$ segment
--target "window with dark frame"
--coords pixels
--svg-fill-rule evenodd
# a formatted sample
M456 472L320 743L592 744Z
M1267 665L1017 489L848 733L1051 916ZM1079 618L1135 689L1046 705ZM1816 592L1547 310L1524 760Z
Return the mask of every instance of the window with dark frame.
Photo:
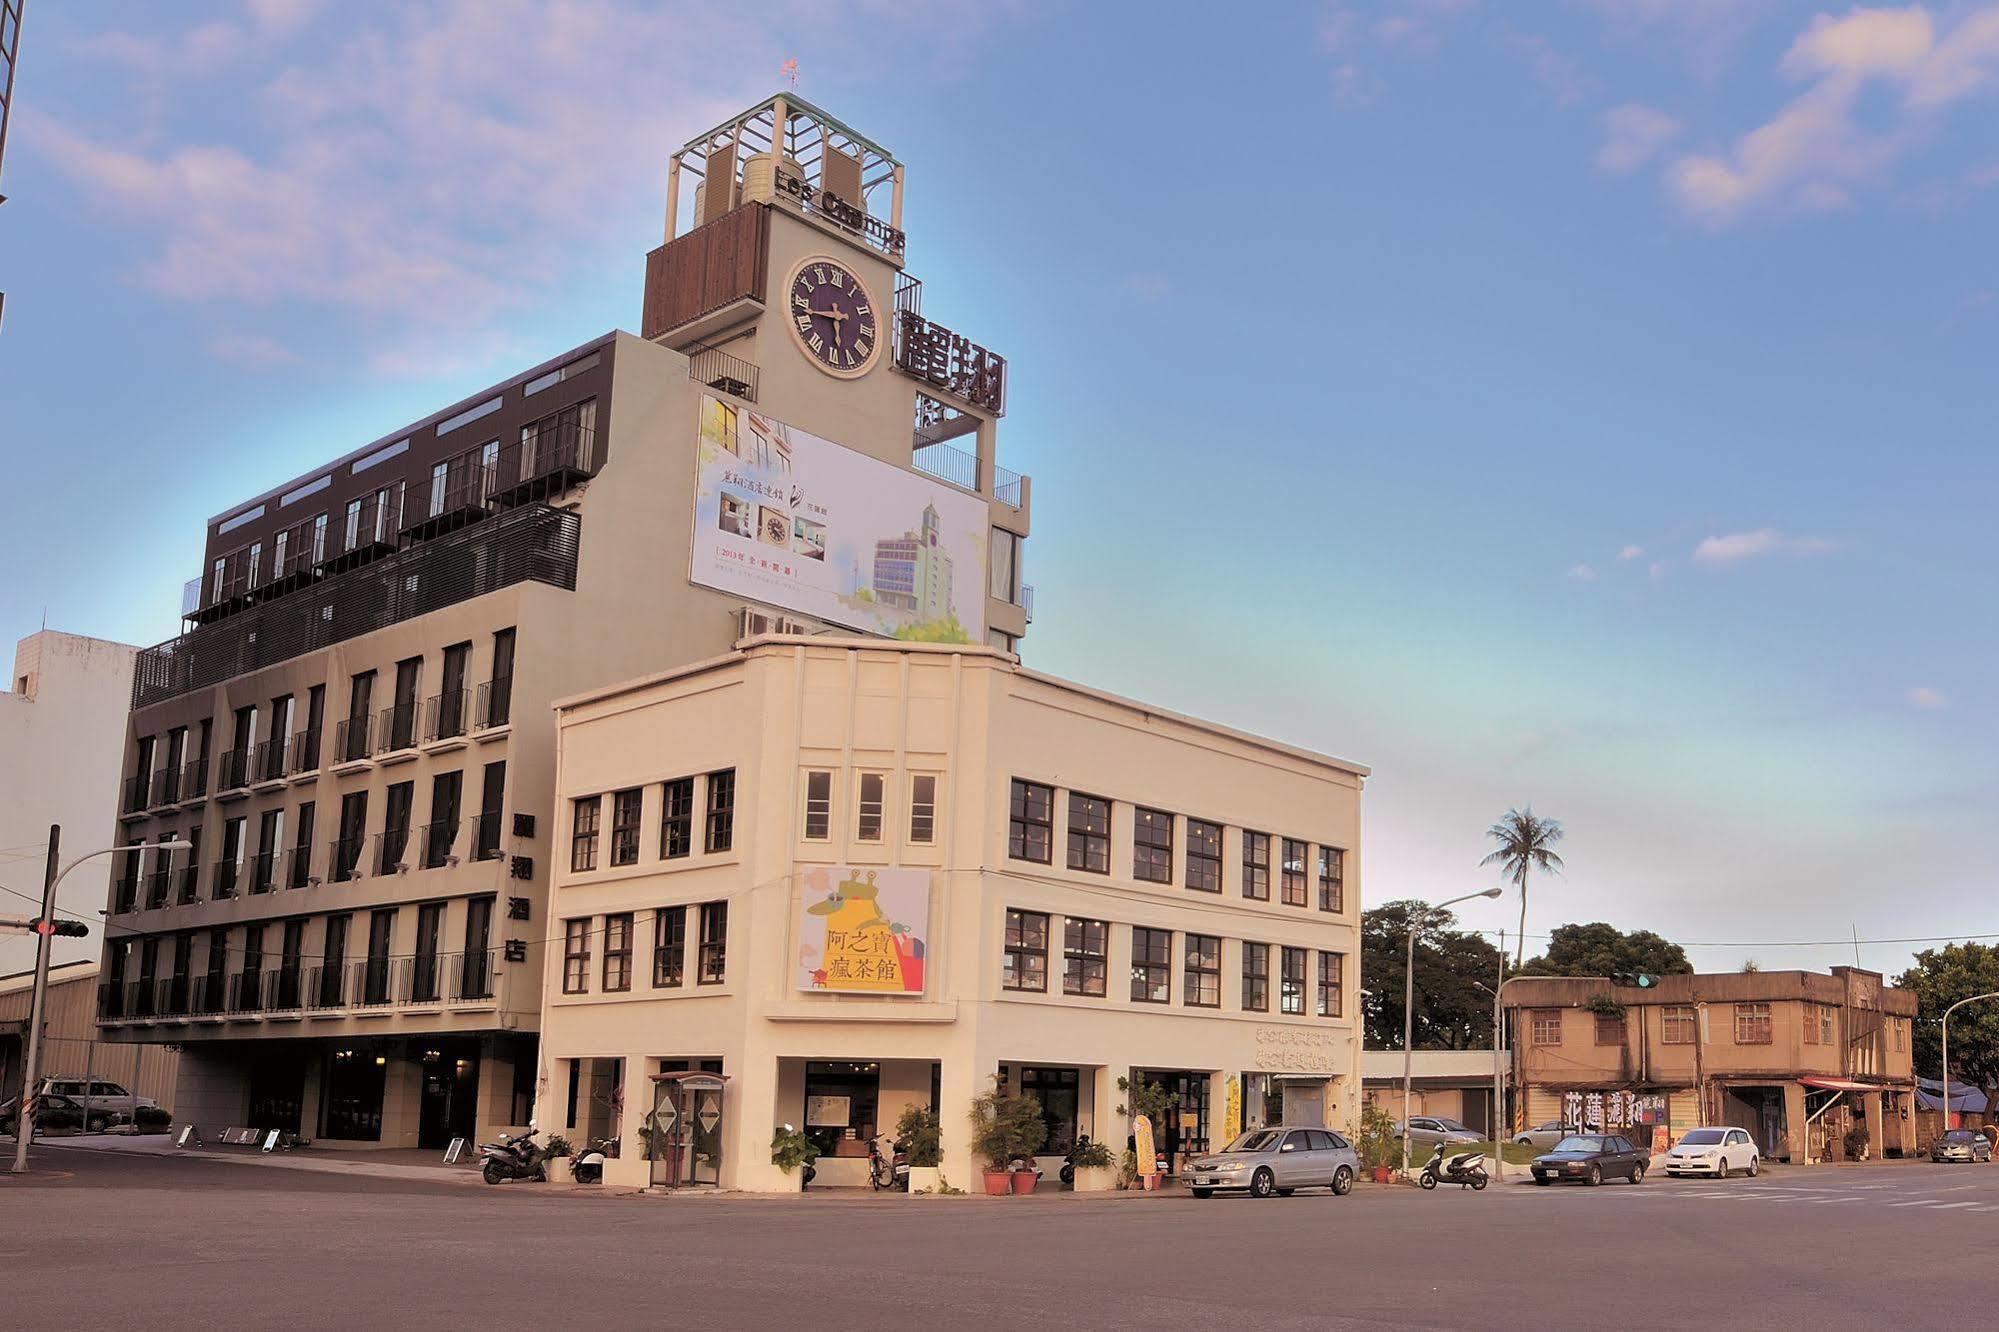
M934 843L937 799L937 777L933 774L912 774L911 779L909 841L913 844L928 845Z
M610 865L615 866L628 866L638 863L642 797L642 790L628 789L613 793L613 820Z
M1269 944L1245 941L1243 945L1243 965L1241 1006L1244 1011L1267 1012L1269 1008Z
M622 992L631 989L632 939L633 913L615 913L605 916L602 987L605 992Z
M707 777L707 809L705 827L705 851L709 854L729 852L733 845L735 786L735 770L729 769L710 773Z
M1218 1007L1220 1002L1221 941L1218 937L1187 933L1184 937L1183 1005L1195 1007Z
M688 777L665 782L663 786L661 840L661 859L683 858L691 855L694 800L694 778Z
M571 872L583 872L594 870L597 864L601 796L577 798L573 803L572 855Z
M1134 811L1133 879L1140 881L1170 884L1172 879L1174 815L1163 811L1138 806Z
M806 840L822 841L830 839L832 772L824 770L817 770L806 773L805 811L803 835Z
M592 920L586 917L566 920L565 928L563 993L578 994L587 992L587 986L590 955L589 939Z
M1191 890L1220 893L1222 889L1222 828L1219 824L1190 818L1187 822L1186 871L1186 886Z
M725 980L728 907L728 902L703 903L700 909L700 935L697 977L697 984L720 984Z
M1049 918L1047 914L1008 908L1005 917L1002 987L1007 990L1045 992Z
M1306 984L1307 954L1304 948L1282 947L1280 958L1280 990L1279 995L1280 1013L1304 1016L1306 1010Z
M1318 850L1319 909L1326 912L1339 913L1344 911L1343 871L1344 851L1340 848L1321 845Z
M1599 1012L1594 1014L1594 1044L1598 1047L1622 1047L1625 1043L1625 1019L1622 1013Z
M1132 965L1130 998L1134 1002L1166 1004L1170 1002L1170 986L1172 930L1132 927Z
M1243 834L1243 877L1242 894L1245 899L1267 901L1270 895L1270 835L1246 830Z
M655 914L655 929L652 985L656 988L671 988L683 986L684 980L686 925L686 908L682 906L658 908Z
M1068 798L1067 865L1069 869L1108 875L1110 868L1110 801L1071 791Z
M1283 905L1308 907L1307 864L1307 842L1284 837L1281 841L1282 858L1280 864L1280 900Z
M1086 997L1106 997L1108 924L1102 921L1070 917L1064 917L1064 960L1063 993Z
M1009 822L1009 854L1011 858L1046 864L1052 861L1052 821L1053 787L1014 778L1011 783Z
M856 817L856 840L868 843L878 843L883 839L886 775L879 772L864 772L859 775Z

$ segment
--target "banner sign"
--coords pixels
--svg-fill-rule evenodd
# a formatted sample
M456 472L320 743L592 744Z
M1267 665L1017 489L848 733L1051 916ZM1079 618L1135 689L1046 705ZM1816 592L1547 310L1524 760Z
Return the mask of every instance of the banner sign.
M843 867L816 867L801 871L798 990L842 993L922 995L931 876L928 870Z
M1562 1123L1565 1131L1599 1133L1609 1130L1637 1129L1667 1123L1668 1101L1664 1094L1613 1090L1602 1092L1569 1091L1562 1095Z
M690 579L698 584L870 633L917 641L983 642L990 524L984 500L705 394L701 397Z

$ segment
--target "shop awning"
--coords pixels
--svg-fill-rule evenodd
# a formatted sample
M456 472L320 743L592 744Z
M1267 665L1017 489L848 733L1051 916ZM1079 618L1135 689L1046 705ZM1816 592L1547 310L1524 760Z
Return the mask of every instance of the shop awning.
M1820 1075L1803 1075L1797 1080L1804 1086L1817 1089L1847 1092L1865 1092L1890 1090L1878 1084L1868 1083Z

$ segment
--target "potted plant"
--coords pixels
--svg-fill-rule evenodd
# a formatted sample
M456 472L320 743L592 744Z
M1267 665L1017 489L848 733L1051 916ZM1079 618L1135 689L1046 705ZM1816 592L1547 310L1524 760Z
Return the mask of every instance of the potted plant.
M903 1110L896 1124L895 1136L903 1151L908 1165L908 1190L911 1195L939 1193L941 1184L941 1126L937 1115L922 1105L912 1104Z
M1131 1189L1136 1183L1138 1176L1136 1156L1135 1150L1129 1147L1120 1155L1117 1176L1117 1188L1121 1190Z
M816 1145L792 1125L787 1123L781 1125L775 1130L772 1142L771 1163L787 1174L801 1167L800 1190L804 1191L816 1174L815 1162L820 1153Z
M992 1089L975 1099L971 1109L973 1152L985 1161L984 1185L987 1195L998 1196L1013 1192L1032 1192L1034 1178L1029 1158L1045 1142L1046 1128L1037 1097L1009 1094L1003 1081L995 1077Z
M1356 1140L1357 1151L1363 1167L1368 1170L1373 1181L1386 1184L1393 1181L1395 1164L1399 1159L1399 1141L1395 1122L1378 1107L1368 1106L1363 1109L1360 1130Z
M1118 1186L1120 1172L1110 1148L1101 1142L1093 1141L1078 1147L1071 1158L1074 1168L1074 1192L1110 1191Z
M1870 1141L1868 1131L1864 1123L1855 1122L1845 1134L1844 1143L1847 1159L1858 1162L1867 1160Z

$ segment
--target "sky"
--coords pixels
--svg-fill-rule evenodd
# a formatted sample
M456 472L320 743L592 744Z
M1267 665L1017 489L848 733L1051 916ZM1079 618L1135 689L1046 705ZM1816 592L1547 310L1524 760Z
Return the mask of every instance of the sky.
M0 641L50 627L146 644L168 638L210 514L605 330L638 326L643 253L658 240L667 155L685 139L777 89L792 58L800 90L907 163L909 258L932 316L1009 357L1001 463L1035 478L1025 565L1038 610L1023 656L1031 666L1369 764L1360 875L1364 902L1479 892L1487 826L1514 805L1563 821L1566 873L1530 887L1529 954L1555 924L1601 919L1682 940L1699 969L1907 965L1912 939L1999 933L1987 847L1995 806L1993 353L1999 306L1999 2L1875 8L1733 0L1384 0L1212 7L969 0L700 4L223 1L29 6L0 214L0 447L15 481L0 497ZM1516 929L1512 896L1462 909L1467 927ZM0 886L33 887L40 860L0 861Z

